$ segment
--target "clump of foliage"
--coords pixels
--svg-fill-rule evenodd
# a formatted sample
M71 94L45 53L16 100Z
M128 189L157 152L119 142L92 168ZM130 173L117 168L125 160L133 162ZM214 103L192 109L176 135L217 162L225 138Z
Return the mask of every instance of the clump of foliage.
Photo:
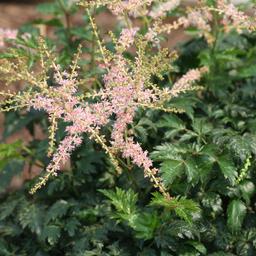
M38 20L34 23L52 25L58 39L41 38L33 25L24 26L16 39L8 41L13 47L2 51L0 71L3 79L9 84L21 80L26 86L21 92L2 91L1 109L5 112L4 140L23 127L27 127L33 137L36 125L40 125L44 131L49 133L49 139L39 141L35 139L28 145L17 142L13 144L1 144L0 151L1 186L0 225L0 253L6 255L256 255L255 186L254 157L256 152L255 97L255 21L232 4L222 1L200 1L199 5L189 9L179 5L179 1L83 1L77 4L67 1L39 5L38 11L54 15L51 20ZM6 191L12 176L22 171L24 163L46 167L46 172L42 177L27 182L22 189L11 193ZM100 33L93 16L107 9L119 17L119 22L108 38ZM177 28L186 28L193 38L179 47L178 54L162 47L165 37ZM85 9L84 20L88 26L72 26L72 16L77 14L79 7ZM71 169L54 177L63 168L62 163L69 159L71 163ZM177 16L173 23L166 22L167 16ZM136 18L141 27L134 27ZM201 79L200 87L194 84Z

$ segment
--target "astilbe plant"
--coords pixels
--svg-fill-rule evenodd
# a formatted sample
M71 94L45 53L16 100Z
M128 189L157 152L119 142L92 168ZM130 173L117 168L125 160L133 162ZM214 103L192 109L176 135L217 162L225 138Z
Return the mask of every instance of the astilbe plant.
M158 169L154 167L149 155L128 131L139 108L149 108L161 110L167 112L179 112L183 110L166 108L166 102L184 92L193 89L194 82L199 80L208 68L194 69L189 71L174 83L172 87L162 88L152 82L154 77L163 80L163 74L168 73L172 70L171 62L175 59L176 55L161 47L158 37L161 33L169 33L175 28L192 26L197 27L210 43L212 42L211 24L216 14L222 21L224 28L233 27L239 31L245 28L250 29L254 28L254 23L246 16L232 5L218 0L216 6L209 6L202 4L186 11L184 15L172 24L167 24L163 22L167 12L179 6L179 1L164 1L151 8L154 1L130 1L94 1L87 3L83 2L79 4L86 7L94 34L101 54L102 62L98 65L106 72L103 76L103 85L101 89L89 91L82 95L79 89L80 83L78 62L80 58L81 48L79 48L72 65L64 70L58 64L42 38L39 41L40 71L31 71L26 59L16 57L14 61L5 60L1 61L0 71L3 79L9 83L16 81L25 81L29 86L23 91L16 93L2 90L1 94L4 98L1 104L1 111L17 110L19 108L42 110L48 114L50 124L49 131L50 144L48 154L52 159L46 170L45 174L40 178L38 183L30 190L33 194L44 185L51 176L55 176L74 150L81 145L84 133L88 134L90 138L99 143L109 156L118 173L122 172L117 156L121 155L125 158L130 158L133 163L144 170L144 176L149 178L157 189L167 198L171 198L158 175ZM95 21L90 14L89 7L97 7L105 4L115 15L125 19L127 27L123 28L119 38L115 38L112 33L112 38L115 43L115 52L108 51L100 39ZM149 14L148 27L148 33L140 34L138 27L134 27L130 16L138 17ZM55 135L60 119L67 123L65 137L55 149ZM109 126L110 122L112 126L110 139L106 138L102 132L102 127ZM127 58L124 53L133 45L135 49L134 59ZM54 70L54 87L48 84L49 77L48 70Z

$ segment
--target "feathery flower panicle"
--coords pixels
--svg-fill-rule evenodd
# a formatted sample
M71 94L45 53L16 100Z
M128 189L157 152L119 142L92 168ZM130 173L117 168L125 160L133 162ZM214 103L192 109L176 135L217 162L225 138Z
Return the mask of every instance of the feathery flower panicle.
M223 0L218 0L216 7L212 7L205 5L201 4L199 6L193 7L188 8L185 15L178 18L174 22L170 23L163 22L164 15L162 14L157 15L158 19L152 24L145 36L146 39L153 42L157 39L159 34L164 33L170 34L174 30L182 28L194 27L198 29L198 34L206 39L209 44L212 44L214 41L213 28L216 24L216 22L219 22L219 29L227 33L232 29L235 29L240 34L243 30L254 31L256 28L256 21L252 18L247 15L243 12L238 10L237 7L227 1ZM215 22L212 20L215 19Z
M150 169L151 168L153 164L151 160L150 160L148 156L148 152L143 150L139 144L134 142L132 138L130 138L124 143L123 148L123 157L132 159L133 163L140 167L141 167L146 170Z
M129 0L125 1L120 1L117 3L113 3L108 5L108 7L114 14L118 16L119 15L125 15L125 13L127 13L137 15L137 14L142 6L143 7L145 1Z
M87 97L92 97L92 101L84 101L83 97L78 96L79 91L78 87L77 60L69 67L70 72L64 71L57 65L55 59L42 41L39 48L42 70L38 76L30 72L29 68L20 61L20 65L8 64L5 69L0 67L0 72L8 75L8 79L16 74L13 79L26 81L35 89L24 91L22 95L9 95L10 101L15 103L15 107L20 106L45 111L49 117L49 156L52 156L52 160L47 168L45 174L31 192L34 192L47 182L50 177L57 174L63 164L70 156L74 149L82 144L82 134L87 133L89 137L99 143L109 156L114 166L120 171L116 157L117 153L125 158L130 158L131 162L144 169L144 173L165 196L170 197L161 180L157 175L158 170L154 168L151 160L132 134L128 132L138 109L147 107L165 111L173 111L173 109L165 109L162 103L189 89L195 80L199 80L202 74L202 70L193 70L176 82L171 90L160 89L152 81L153 76L163 80L162 74L172 69L170 63L174 58L167 49L160 49L156 52L148 52L149 45L145 37L137 35L138 27L122 29L120 37L116 42L116 54L110 53L106 59L104 48L101 44L94 20L90 18L106 68L106 73L103 77L103 87ZM55 147L55 133L60 119L66 122L66 137ZM122 11L143 3L151 3L151 1L131 1L116 1L106 4L116 6L123 4ZM123 52L133 44L137 50L133 60L124 57ZM113 124L109 140L101 134L101 128ZM54 84L50 86L46 83L49 79L47 74L47 69L52 69L54 73Z
M184 75L176 82L174 84L171 90L170 91L171 95L176 96L179 94L188 90L191 89L191 85L196 81L200 80L202 76L202 74L208 71L208 69L206 68L202 68L200 69L193 69L189 71Z
M149 16L154 19L161 18L165 16L167 12L171 11L178 7L180 4L180 0L168 0L167 2L161 3L155 8L149 12Z
M81 0L80 5L85 7L87 8L94 7L107 6L107 7L114 15L121 16L128 14L135 17L141 16L147 14L147 9L146 11L145 6L149 6L153 1L154 0L139 0L141 1L135 0L95 0L93 1L88 2L82 1Z
M47 166L46 173L43 177L39 178L39 182L37 182L35 186L31 189L31 193L34 193L43 186L45 185L48 180L51 176L57 176L57 173L60 169L62 164L64 164L69 158L73 150L80 146L82 142L82 138L78 136L66 136L60 144L57 151L56 152L53 156L51 163Z
M158 34L153 28L149 28L147 33L145 34L145 38L148 42L152 42L153 44L153 46L158 47L160 43L160 39L158 38Z
M209 32L211 31L211 27L209 23L212 21L212 16L209 10L205 9L189 9L186 17L182 19L184 27L186 28L190 26L196 27L198 29L202 31L206 31Z
M256 23L254 19L254 23L244 12L240 11L236 8L234 4L230 3L226 3L226 1L222 0L218 0L217 3L217 12L218 12L223 15L223 19L222 22L227 32L231 29L236 29L240 34L243 30L247 30L252 31L256 29Z
M19 30L13 29L8 29L0 28L0 48L1 48L5 47L6 43L5 45L5 40L8 39L15 39L17 37L18 31Z
M105 87L110 88L114 86L116 86L120 84L129 84L131 81L127 68L127 64L125 60L121 55L117 55L115 58L114 62L113 60L110 66L109 72L103 76L104 84L105 82Z
M126 28L122 29L118 42L118 43L124 50L129 48L134 42L136 33L137 33L139 29L138 27L133 27L135 28Z

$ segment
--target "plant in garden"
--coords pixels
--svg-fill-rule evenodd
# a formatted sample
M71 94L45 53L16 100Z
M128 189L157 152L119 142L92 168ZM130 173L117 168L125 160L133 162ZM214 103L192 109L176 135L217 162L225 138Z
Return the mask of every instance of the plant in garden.
M3 169L7 170L8 163L23 154L19 160L22 166L25 159L48 166L45 173L33 188L32 192L45 185L30 201L27 191L33 181L22 191L6 197L1 205L0 225L4 225L0 242L6 255L11 252L27 254L66 255L255 255L256 224L252 217L255 213L255 175L253 171L256 140L255 135L255 92L253 88L255 81L255 37L252 32L255 27L255 20L247 16L232 4L224 1L202 1L199 5L186 9L177 1L92 1L79 3L87 9L85 16L88 25L85 30L71 26L70 18L76 10L76 6L54 3L39 6L40 11L54 13L56 18L50 21L36 21L55 25L61 39L54 55L55 42L50 39L35 39L34 32L27 38L18 37L13 48L2 54L1 67L2 78L9 83L20 81L27 83L25 89L19 92L3 91L1 109L6 112L6 127L4 135L8 136L16 127L27 126L33 135L33 124L38 123L49 132L49 149L46 153L46 140L39 143L35 141L28 146L3 145L3 149L12 148L8 161L3 163ZM196 38L184 45L178 55L162 47L163 36L179 28L192 27L196 28ZM100 6L105 6L118 17L121 25L118 31L113 30L108 37L101 34L91 13L97 13ZM72 170L50 180L70 157ZM18 118L14 115L24 116L24 112L8 112L21 108L28 110L27 119ZM164 19L171 14L182 15L170 24ZM155 191L143 177L148 177L161 193ZM194 86L204 74L203 87ZM36 242L32 245L29 238L36 235ZM89 60L82 59L86 51L90 56ZM61 25L61 15L66 19L65 25ZM15 119L24 121L15 125ZM47 114L47 122L41 110ZM16 244L12 242L13 237L18 240ZM101 154L102 148L107 154ZM93 46L89 51L87 45Z
M33 193L44 185L51 175L57 175L57 171L61 168L61 164L67 160L73 150L82 143L81 135L85 132L97 141L109 155L117 169L119 168L113 152L121 152L124 157L131 158L133 162L144 169L145 174L165 196L170 197L161 183L160 178L156 176L157 169L153 168L152 163L147 154L133 138L127 135L127 127L133 120L137 107L144 107L157 108L166 111L178 111L174 109L168 109L163 106L166 101L190 89L194 81L199 80L205 69L196 69L190 71L174 84L171 89L166 88L160 89L150 81L153 74L161 79L164 72L170 70L170 56L166 49L159 50L157 54L151 56L147 55L148 42L139 37L136 43L138 49L133 63L125 59L122 54L135 40L137 28L133 29L126 28L122 30L120 38L117 42L117 52L113 53L104 50L99 39L93 19L89 16L99 45L107 72L104 76L104 89L85 95L96 99L96 103L86 103L81 95L76 95L78 91L77 72L78 53L69 69L70 73L61 70L48 50L45 42L41 40L40 45L40 62L42 71L38 74L31 73L26 65L26 60L18 60L19 64L3 61L1 70L8 82L12 82L16 79L26 81L31 84L32 88L16 95L9 92L1 94L8 97L2 104L8 107L2 111L8 111L12 108L16 109L20 107L33 108L37 110L43 110L48 113L51 125L50 129L50 143L49 156L53 151L57 122L61 119L70 124L66 128L67 135L57 149L46 171L47 173L31 191ZM115 120L111 137L111 149L106 143L100 132L101 127L107 125L114 114ZM57 88L47 84L48 77L46 72L50 69L54 69L54 82L58 84ZM15 72L19 75L14 76Z

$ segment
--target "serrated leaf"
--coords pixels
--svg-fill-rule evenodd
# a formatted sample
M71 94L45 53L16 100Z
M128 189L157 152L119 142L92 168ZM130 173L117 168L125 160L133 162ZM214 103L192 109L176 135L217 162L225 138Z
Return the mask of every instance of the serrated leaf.
M135 230L137 239L138 238L144 239L146 240L151 239L154 237L154 233L157 228L159 225L159 219L156 212L148 212L150 213L143 212L145 213L138 214L136 218L129 222L130 226Z
M18 200L22 198L14 199L9 198L9 200L5 202L0 205L0 220L3 220L10 216L14 211L15 209L22 200Z
M176 178L181 176L184 172L184 166L183 162L176 160L166 160L168 161L164 161L161 165L161 170L160 168L161 174L161 176L164 182L167 186L173 183L173 182Z
M49 226L45 226L42 233L41 238L43 240L47 240L50 245L52 245L56 244L61 235L61 230L59 226L53 225L47 225Z
M232 134L231 131L229 135L218 135L216 139L215 140L217 144L224 146L230 150L234 155L234 156L239 157L243 162L250 154L251 156L251 152L255 153L256 151L256 141L255 136L246 135L244 136Z
M157 127L163 128L174 128L180 130L182 130L186 128L185 124L184 123L181 119L174 115L171 114L163 116L163 118L157 123Z
M227 213L228 218L227 219L227 224L229 228L232 232L238 231L241 229L244 218L246 214L246 207L242 201L235 199L231 201L228 206Z
M194 184L198 182L199 178L199 172L198 172L199 170L197 165L194 159L193 158L189 158L184 161L185 169L187 174L187 178L188 182L192 182Z
M65 227L63 228L68 232L69 236L74 236L76 231L80 225L80 223L77 219L73 218L69 219L68 218L68 222L67 220Z
M16 237L20 235L23 231L21 227L19 226L21 225L14 224L10 222L0 222L0 232L1 236L5 236Z
M189 223L192 223L192 218L193 214L201 212L200 211L200 209L197 203L192 200L184 198L185 197L175 198L169 199L164 197L164 196L157 192L153 194L153 198L151 201L150 205L155 206L161 206L166 208L170 210L174 210L177 215L184 220Z
M221 171L226 179L227 179L232 183L230 184L234 184L237 176L237 172L232 159L227 155L223 155L219 157L218 157L217 161Z
M154 151L150 155L152 159L157 161L181 159L181 156L179 155L186 153L187 151L187 149L181 145L176 145L169 143L164 143L164 144L157 146Z
M70 206L70 205L67 201L63 200L60 200L56 202L48 209L46 216L46 222L48 223L49 221L57 219L59 217L60 217L64 216L67 212Z
M138 195L130 189L126 191L123 190L117 187L115 193L114 191L106 190L99 190L100 192L110 199L111 203L116 207L117 213L112 217L123 220L130 221L131 218L136 218L137 214L137 212L136 203L138 199Z
M213 128L211 123L208 123L206 119L200 118L202 119L197 118L195 120L194 118L193 124L194 125L192 125L195 132L200 135L203 134L203 135L207 134L212 131Z
M205 245L197 241L189 241L188 243L194 247L197 251L204 255L208 254L207 253L207 250L205 246L203 246Z
M197 134L196 133L191 131L187 131L186 133L181 136L180 137L180 141L183 142L187 141L197 136Z
M184 110L187 115L192 119L193 119L194 110L193 107L196 103L197 99L194 97L187 96L185 95L181 95L183 96L173 98L168 104L168 107L173 107L175 108Z
M196 158L196 167L198 170L197 172L199 176L201 181L203 184L208 181L211 177L210 174L212 170L213 164L215 162L213 162L211 157L205 155L201 155Z
M244 181L242 181L239 186L240 190L242 194L242 196L245 200L248 205L250 203L250 199L253 195L254 193L255 195L255 186L253 182L246 180Z
M27 202L22 205L23 206L20 212L19 213L18 218L20 223L23 228L28 228L30 229L32 233L37 233L35 234L40 235L42 233L42 229L44 221L44 217L45 213L43 208L39 206L34 204L30 204Z

